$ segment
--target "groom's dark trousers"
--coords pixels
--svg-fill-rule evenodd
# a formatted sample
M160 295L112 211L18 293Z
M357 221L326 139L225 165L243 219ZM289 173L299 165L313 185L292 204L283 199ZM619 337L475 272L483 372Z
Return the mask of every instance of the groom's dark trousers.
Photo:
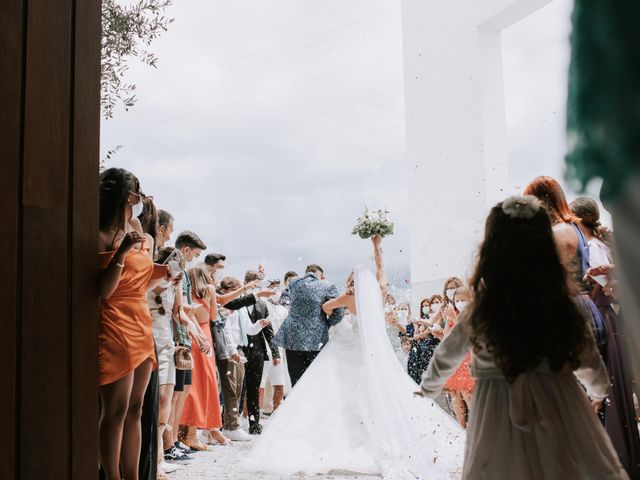
M293 388L318 355L320 351L302 351L286 350L287 366L291 381L292 386Z

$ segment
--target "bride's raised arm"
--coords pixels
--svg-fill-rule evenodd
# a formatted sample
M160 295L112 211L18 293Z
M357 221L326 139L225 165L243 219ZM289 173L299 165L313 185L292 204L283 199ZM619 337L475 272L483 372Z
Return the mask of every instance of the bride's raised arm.
M384 268L384 264L383 255L381 247L382 237L377 235L372 237L372 241L374 249L374 257L376 268L376 277L381 289L383 300L386 300L387 294L387 278L386 273Z

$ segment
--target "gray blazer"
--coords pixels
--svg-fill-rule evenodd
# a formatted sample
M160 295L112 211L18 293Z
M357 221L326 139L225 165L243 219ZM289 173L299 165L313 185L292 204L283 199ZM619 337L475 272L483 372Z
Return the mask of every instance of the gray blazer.
M343 319L344 313L342 308L334 310L333 314L328 318L322 310L322 306L325 302L338 296L338 291L335 285L325 280L320 280L314 273L310 273L305 276L290 282L289 287L291 302L289 314L278 331L275 340L276 344L288 350L301 351L319 351L327 343L329 338L328 333L329 327L338 323Z

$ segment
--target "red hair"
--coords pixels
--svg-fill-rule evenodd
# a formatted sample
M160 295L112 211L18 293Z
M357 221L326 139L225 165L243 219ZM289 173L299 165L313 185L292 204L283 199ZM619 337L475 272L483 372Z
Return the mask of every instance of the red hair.
M563 190L558 181L551 177L545 176L539 176L530 182L524 190L524 195L532 195L538 198L543 204L552 220L552 224L563 223L577 223L579 220L570 208Z

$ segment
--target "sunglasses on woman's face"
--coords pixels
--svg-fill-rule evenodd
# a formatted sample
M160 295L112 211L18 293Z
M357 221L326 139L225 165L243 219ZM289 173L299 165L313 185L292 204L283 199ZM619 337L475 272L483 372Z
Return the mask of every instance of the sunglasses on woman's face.
M165 311L163 304L162 298L160 295L156 295L154 299L155 303L159 305L158 312L160 315L165 315L166 312Z

